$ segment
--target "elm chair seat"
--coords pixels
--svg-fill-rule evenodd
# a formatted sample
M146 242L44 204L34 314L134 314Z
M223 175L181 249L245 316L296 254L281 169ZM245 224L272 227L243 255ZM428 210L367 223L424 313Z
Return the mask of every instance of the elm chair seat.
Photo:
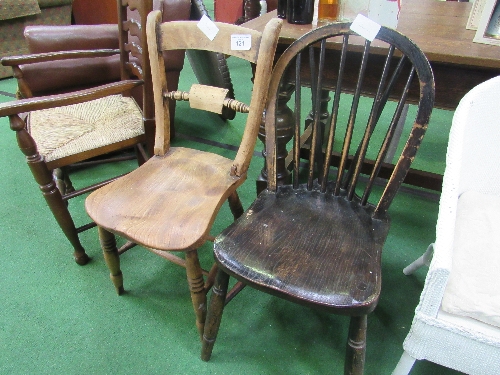
M205 242L216 212L229 196L244 180L228 173L234 161L212 153L179 147L172 147L163 158L151 158L139 168L114 182L105 186L87 199L86 205L94 220L102 227L150 249L173 251L199 247ZM173 225L173 223L182 223L182 225Z
M388 220L373 219L369 211L341 197L334 196L331 191L326 194L308 190L304 185L295 190L289 186L282 186L275 194L264 190L235 226L216 238L214 253L218 263L230 274L238 275L240 280L257 288L261 286L287 299L300 303L313 303L318 307L342 314L344 308L364 314L372 311L380 294L380 260L383 243L389 228ZM346 231L356 232L356 247L350 250L345 242ZM288 264L302 265L299 273ZM314 228L314 236L309 232L305 228ZM352 251L348 257L342 255L347 251ZM317 215L317 211L325 213L323 217ZM355 279L351 274L363 275Z

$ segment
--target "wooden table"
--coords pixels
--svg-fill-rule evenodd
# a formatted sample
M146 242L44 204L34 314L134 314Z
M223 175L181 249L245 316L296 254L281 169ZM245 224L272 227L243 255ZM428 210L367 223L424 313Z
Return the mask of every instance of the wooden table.
M434 72L436 88L435 107L450 110L455 110L461 98L475 86L500 74L500 47L471 42L476 32L465 28L472 4L463 2L443 2L435 0L407 0L403 2L397 29L415 42L423 51L429 60ZM442 183L442 175L421 171L411 170L405 182L414 185L440 191ZM281 31L277 56L290 44L304 34L316 27L312 25L293 25L285 22ZM269 19L277 16L274 11L245 23L246 27L257 30L262 30ZM413 101L419 99L414 96ZM360 37L359 44L363 43Z

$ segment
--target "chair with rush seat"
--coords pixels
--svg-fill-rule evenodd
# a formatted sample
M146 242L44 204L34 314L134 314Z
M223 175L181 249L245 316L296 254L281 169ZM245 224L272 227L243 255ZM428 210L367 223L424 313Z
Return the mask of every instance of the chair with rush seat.
M245 213L217 237L214 246L214 255L219 268L210 301L203 339L202 360L210 360L225 304L229 276L251 287L300 304L351 317L346 351L345 374L363 374L367 315L376 308L381 288L381 252L389 230L390 221L387 211L407 172L425 133L433 105L434 95L433 73L425 56L408 38L393 30L382 27L377 36L377 42L385 42L387 56L371 55L370 41L366 41L361 53L349 43L355 34L347 23L333 23L309 32L290 45L276 63L270 86L265 119L268 186ZM388 180L377 179L410 89L420 90L420 98L416 118L409 132L407 142ZM284 135L276 130L277 116L288 112L293 132L290 160L291 178L287 180L277 175L278 164L287 162L277 142ZM379 78L377 94L371 101L371 113L364 114L357 110L367 68L375 69ZM349 71L356 70L359 80L353 94L343 94L343 77ZM338 69L336 75L327 76L324 68L328 64ZM327 108L329 91L333 97L330 115ZM336 48L326 48L332 37L336 38ZM286 102L291 96L293 108L285 110ZM397 103L388 103L388 98L396 99ZM340 106L348 106L346 111L339 111Z
M147 158L142 146L146 141L144 128L154 123L153 113L151 79L145 29L146 16L152 8L152 0L139 1L135 0L124 1L118 0L120 50L75 51L43 54L35 56L24 56L8 58L8 64L16 69L17 65L44 61L108 56L120 53L121 81L70 93L36 97L19 100L0 105L0 116L9 116L11 129L15 131L20 149L26 156L27 162L51 210L63 232L74 248L74 256L77 263L82 265L87 263L89 259L77 234L95 226L94 222L77 228L67 207L68 200L72 198L96 189L112 180L104 181L89 187L75 190L66 172L69 165L120 150L134 146L139 150L140 161ZM131 90L141 86L144 99L142 109L131 96ZM138 21L127 18L127 8L135 9L139 14ZM129 41L129 37L138 37L139 43Z
M123 281L114 234L119 235L168 259L185 266L198 328L201 336L204 324L206 311L206 292L213 283L214 269L205 281L196 250L211 237L209 231L222 204L227 200L234 216L238 217L243 211L236 190L245 180L262 118L275 50L282 21L277 19L270 21L262 33L234 25L215 23L218 30L212 41L193 21L178 21L161 23L160 12L152 12L148 17L147 33L152 70L155 104L156 132L155 155L133 172L94 192L86 200L86 208L89 215L98 225L100 238L105 258L118 294L123 293ZM217 52L241 58L255 64L255 75L250 105L246 105L226 97L228 90L194 83L189 92L168 92L161 51L198 49ZM170 147L168 105L171 100L189 100L191 107L221 113L223 106L248 114L240 146L234 160L211 153L182 147ZM248 43L244 49L232 49L231 38L244 34ZM185 260L171 253L172 251L185 252ZM193 109L192 117L195 122L197 114Z

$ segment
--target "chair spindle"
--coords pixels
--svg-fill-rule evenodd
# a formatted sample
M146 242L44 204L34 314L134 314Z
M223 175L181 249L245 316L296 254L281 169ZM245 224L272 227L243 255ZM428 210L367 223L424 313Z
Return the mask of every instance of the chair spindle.
M325 155L325 161L323 166L323 170L321 184L321 191L322 193L326 192L328 176L334 141L340 103L341 90L347 54L347 50L349 35L345 34L343 37L343 42L342 46L337 79L333 103L331 112L330 127Z

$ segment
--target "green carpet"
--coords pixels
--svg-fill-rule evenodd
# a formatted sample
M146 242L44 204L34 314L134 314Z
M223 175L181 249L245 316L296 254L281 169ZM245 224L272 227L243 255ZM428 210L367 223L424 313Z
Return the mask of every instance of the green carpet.
M45 204L16 144L14 133L8 127L7 119L0 120L0 179L2 183L0 194L0 262L1 266L0 287L0 374L327 374L343 374L344 351L348 322L347 317L331 316L246 288L227 306L211 361L206 364L199 359L200 348L184 270L140 248L132 249L121 257L127 293L118 298L109 279L95 228L80 236L93 261L82 268L72 261L71 249ZM438 206L437 195L424 195L405 190L400 193L391 207L392 226L383 255L383 286L381 300L375 312L369 316L365 374L390 374L402 353L402 344L410 326L427 271L424 267L411 276L404 276L401 269L421 254L434 239ZM176 124L179 136L175 143L230 155L235 152L212 145L183 139L184 134L234 146L241 132L240 117L226 123L211 115L195 119L187 117L187 107L180 102L177 112ZM435 110L416 165L434 172L443 172L448 130L452 116L451 112ZM134 161L90 168L79 171L73 179L76 186L135 167ZM263 164L262 157L255 157L251 166L249 178L239 191L245 208L255 199L255 180ZM250 68L230 59L230 69L237 96L249 82ZM415 365L411 375L458 373L422 360ZM16 92L14 79L0 80L0 102L14 99L3 94ZM82 207L83 198L70 204L78 225L89 221ZM214 234L231 222L228 206L224 206L214 228ZM211 246L207 245L201 250L203 264L208 267L212 261ZM181 75L181 86L192 73L187 63ZM201 119L204 126L195 130L195 122Z

